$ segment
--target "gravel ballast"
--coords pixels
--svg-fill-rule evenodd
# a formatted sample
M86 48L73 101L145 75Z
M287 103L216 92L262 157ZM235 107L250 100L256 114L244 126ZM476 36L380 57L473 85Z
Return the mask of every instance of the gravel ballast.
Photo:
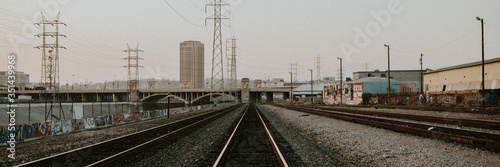
M19 143L16 144L16 159L14 160L7 158L8 151L5 151L6 146L1 146L0 149L4 150L0 152L0 162L1 166L10 166L27 162L67 151L103 141L149 128L163 124L195 115L204 113L209 111L200 110L191 112L178 114L174 115L169 118L164 117L143 121L133 122L116 126L112 126L104 128L93 129L57 135L44 136L37 140Z
M165 144L151 149L129 160L125 163L118 165L119 166L125 165L126 166L198 166L202 166L207 162L203 162L207 155L218 142L227 138L230 134L227 129L232 127L231 125L240 118L246 106L242 106L207 124L198 129L186 133L186 134L172 140L167 141Z
M373 127L334 119L290 110L268 105L261 105L261 110L285 138L289 137L288 142L298 141L293 146L302 151L295 152L303 157L303 161L314 166L324 166L327 164L318 164L312 165L312 161L326 157L334 157L345 165L366 166L498 166L500 163L500 153L475 148L457 143L448 142L420 137L391 131ZM313 146L308 146L300 147L303 142L292 137L295 135L302 135L315 144L321 154L308 153Z
M420 110L398 109L393 109L381 108L373 107L369 108L345 106L341 107L337 106L333 107L332 105L332 108L337 108L354 109L370 111L382 112L393 113L409 114L418 115L433 116L440 117L453 118L468 119L485 120L496 121L500 121L500 114L486 114L468 113L464 113L449 111L434 111Z

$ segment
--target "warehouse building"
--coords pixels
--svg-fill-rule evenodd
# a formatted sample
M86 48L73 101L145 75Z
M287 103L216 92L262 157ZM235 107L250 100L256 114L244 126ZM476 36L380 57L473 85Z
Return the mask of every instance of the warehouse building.
M387 94L388 87L387 78L375 77L367 77L353 81L343 83L343 87L341 87L339 83L331 85L324 86L322 96L323 94L323 103L330 105L335 104L339 104L341 99L342 99L342 104L353 105L358 105L362 103L362 93L369 93L373 95L382 95ZM412 84L403 82L393 79L391 79L391 94L412 94L416 92L416 87ZM341 95L340 91L342 88L342 98L339 97Z
M428 72L424 74L424 88L425 92L432 93L472 93L476 92L481 89L482 75L482 61L478 61L464 64L447 67ZM492 59L485 60L485 90L491 90L500 89L500 57Z

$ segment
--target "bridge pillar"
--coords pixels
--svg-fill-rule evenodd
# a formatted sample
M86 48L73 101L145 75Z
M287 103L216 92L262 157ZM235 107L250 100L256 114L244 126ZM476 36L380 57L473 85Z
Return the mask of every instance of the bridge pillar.
M67 101L72 101L72 99L69 93L66 94L67 98Z
M113 93L112 96L112 100L113 102L117 102L118 100L118 99L115 93Z
M266 92L266 103L272 103L274 101L273 92Z
M262 88L262 80L258 79L255 79L254 82L254 87L257 88Z
M102 100L98 93L96 93L96 100L97 102L101 102Z
M130 92L130 96L129 100L135 102L136 100L137 102L139 98L138 91L137 90L133 90Z
M250 98L249 80L249 78L242 78L241 83L242 83L241 86L242 84L241 93L241 102L244 103L248 102Z
M81 93L82 97L82 102L87 102L87 99L84 93Z

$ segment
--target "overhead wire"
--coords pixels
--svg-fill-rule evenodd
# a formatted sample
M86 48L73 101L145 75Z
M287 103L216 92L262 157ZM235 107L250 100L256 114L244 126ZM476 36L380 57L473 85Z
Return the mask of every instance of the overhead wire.
M419 51L407 51L391 48L391 51L395 51L405 53L414 53L416 54L424 52L428 52L436 50L447 46L457 42L461 39L465 37L471 33L473 32L481 26L475 26L474 28L468 31L459 37L449 42L439 46L432 48L426 49Z
M179 16L189 23L197 27L203 27L205 26L201 26L194 23L189 20L183 16L176 10L175 10L171 4L166 0L163 1Z
M494 27L499 28L500 28L500 26L488 23L485 23L485 25Z

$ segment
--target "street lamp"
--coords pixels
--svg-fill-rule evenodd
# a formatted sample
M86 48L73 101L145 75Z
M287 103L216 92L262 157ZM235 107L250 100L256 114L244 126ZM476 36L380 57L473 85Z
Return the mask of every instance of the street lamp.
M484 97L485 89L485 81L484 64L484 34L483 23L483 19L479 17L477 17L475 18L481 22L481 28L482 44L482 93L481 91L482 95L482 99L483 98L482 102L482 106L483 108L485 104L484 100L485 102L485 95Z
M423 67L422 69L423 63L423 54L421 53L420 63L421 67L420 86L421 90L420 93L423 94Z
M312 73L312 69L309 69L309 70L311 73L311 96L312 104L314 104L313 89L313 84Z
M293 97L293 88L292 87L293 83L292 72L288 72L290 73L291 80L290 81L290 105L292 105Z
M383 45L386 47L387 47L388 59L388 96L390 97L391 92L390 85L390 46L386 44Z
M343 88L342 79L343 81L342 77L343 79L342 74L342 58L338 57L337 57L340 61L340 87L341 85L340 90L340 104L342 107L342 100Z

